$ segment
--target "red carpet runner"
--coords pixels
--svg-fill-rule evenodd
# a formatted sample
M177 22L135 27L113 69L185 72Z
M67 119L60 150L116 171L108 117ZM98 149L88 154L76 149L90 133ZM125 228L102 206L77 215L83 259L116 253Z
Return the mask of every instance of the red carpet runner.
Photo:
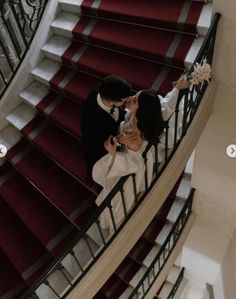
M73 30L73 40L62 56L62 67L50 82L51 88L49 92L36 106L38 115L21 130L22 140L10 149L6 158L7 162L0 167L0 298L18 298L34 282L50 263L65 247L86 222L96 208L95 201L97 187L88 179L81 138L80 122L84 101L101 77L111 74L122 76L130 82L135 90L153 88L163 95L172 88L172 83L180 76L184 69L184 61L194 39L194 35L197 31L196 27L203 4L198 2L179 0L112 0L84 0L82 6L83 11L80 20ZM165 224L165 219L174 197L170 196L162 210L162 214L155 218L129 254L101 290L95 298L111 298L113 294L117 296L124 291L150 251L157 236Z

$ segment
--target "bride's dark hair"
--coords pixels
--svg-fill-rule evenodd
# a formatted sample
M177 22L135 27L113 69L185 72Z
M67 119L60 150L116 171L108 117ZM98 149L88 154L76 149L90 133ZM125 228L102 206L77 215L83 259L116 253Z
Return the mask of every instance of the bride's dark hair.
M164 127L164 122L162 116L160 101L155 91L151 90L142 90L138 96L138 108L136 112L137 126L141 133L143 138L149 142L153 142L155 143L159 141L160 136L163 131Z

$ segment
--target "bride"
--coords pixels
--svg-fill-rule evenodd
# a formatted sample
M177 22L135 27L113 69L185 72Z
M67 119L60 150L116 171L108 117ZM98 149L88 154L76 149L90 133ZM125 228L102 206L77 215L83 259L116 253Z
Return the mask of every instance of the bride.
M177 101L180 89L188 88L191 84L186 80L180 79L177 83L175 88L164 98L157 96L155 91L149 90L144 90L129 98L126 103L126 107L127 111L125 120L120 127L120 135L116 137L110 136L104 144L105 149L109 153L103 157L94 165L92 173L94 181L101 185L103 189L96 199L96 204L99 206L122 176L128 175L134 173L137 194L145 191L145 170L147 169L146 178L149 186L152 180L154 160L154 154L152 150L148 150L146 166L142 155L149 141L155 143L160 141L164 126L164 120L168 119L174 111ZM133 182L133 178L129 176L123 187L123 196L119 190L111 201L112 211L114 220L112 220L111 212L107 207L102 213L100 219L100 224L102 229L106 229L111 233L118 227L124 218L126 213L133 205L135 200ZM137 137L134 139L124 146L119 145L131 133Z

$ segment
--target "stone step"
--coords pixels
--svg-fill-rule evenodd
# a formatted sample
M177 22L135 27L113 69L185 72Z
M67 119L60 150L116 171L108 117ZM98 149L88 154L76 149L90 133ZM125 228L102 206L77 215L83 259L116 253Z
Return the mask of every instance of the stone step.
M199 33L199 35L205 36L210 26L212 18L213 6L211 2L208 3L204 5L198 22L197 29Z
M59 70L61 66L62 65L58 62L46 58L41 61L36 68L33 69L31 73L37 81L49 86L50 84L49 82Z
M158 235L155 241L157 244L161 246L165 241L173 226L173 223L169 221L164 225L164 226Z
M20 96L24 102L31 106L33 109L49 92L49 87L43 84L38 81L34 80L25 90L20 93Z
M20 131L35 117L36 113L37 112L28 105L23 102L18 106L6 117L9 122L17 129Z
M173 284L175 284L175 283L177 280L181 270L181 268L175 265L173 265L172 268L171 268L166 280L169 282Z
M0 138L0 144L3 144L8 149L9 149L14 145L21 139L21 135L19 131L13 126L10 124L9 124L1 131ZM4 158L0 158L1 164L3 160L4 162Z
M52 31L56 34L66 37L70 37L71 38L73 36L72 31L75 26L78 22L80 17L79 16L78 14L66 12L61 12L57 18L53 21L51 25Z
M158 295L158 299L167 299L173 287L173 284L167 281L166 281L164 285L161 290L160 294Z
M135 289L131 287L128 287L122 294L119 298L120 299L125 299L129 298L129 297L133 291Z
M178 217L184 205L185 201L185 200L181 198L177 198L174 202L167 216L167 220L168 220L174 223Z
M84 0L59 0L59 4L62 11L66 12L75 13L80 13L81 11L81 5L83 1Z
M49 58L50 59L55 60L61 62L61 57L70 45L71 44L71 40L69 38L57 35L53 35L51 39L42 47L42 51L44 52L45 56Z
M191 175L187 173L184 173L182 180L176 194L176 196L183 199L187 199L191 190Z
M131 287L132 286L134 288L135 288L145 274L147 270L148 269L144 266L139 269L139 270L129 283Z
M79 15L81 11L81 6L82 0L59 0L63 16L59 15L55 24L53 24L55 32L57 31L59 35L60 34L64 36L71 36L67 30L67 28L72 30L79 19ZM209 1L204 5L197 25L197 29L199 33L199 35L205 36L210 26L212 15L212 1L207 0ZM74 16L69 17L68 14L72 14ZM201 0L198 1L205 2L207 1ZM197 1L199 0L194 0Z
M61 62L61 57L66 50L69 46L71 42L69 38L66 38L58 35L54 35L43 47L42 49L46 57L47 57L56 61ZM185 59L185 64L186 68L188 68L193 64L203 42L204 38L203 37L199 37L194 40L194 41Z
M149 267L157 255L160 249L160 247L157 243L150 251L146 257L143 262L143 266L144 265L147 267Z

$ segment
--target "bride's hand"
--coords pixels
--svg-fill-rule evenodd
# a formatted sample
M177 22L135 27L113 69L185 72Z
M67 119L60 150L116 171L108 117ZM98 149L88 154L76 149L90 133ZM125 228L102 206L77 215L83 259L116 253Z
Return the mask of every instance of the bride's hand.
M104 142L104 146L107 151L111 156L115 158L116 154L117 144L116 140L114 143L113 138L113 136L109 136L109 138Z
M126 146L133 142L137 141L138 139L138 133L136 132L125 132L123 133L118 136L117 137L119 143L124 145Z

